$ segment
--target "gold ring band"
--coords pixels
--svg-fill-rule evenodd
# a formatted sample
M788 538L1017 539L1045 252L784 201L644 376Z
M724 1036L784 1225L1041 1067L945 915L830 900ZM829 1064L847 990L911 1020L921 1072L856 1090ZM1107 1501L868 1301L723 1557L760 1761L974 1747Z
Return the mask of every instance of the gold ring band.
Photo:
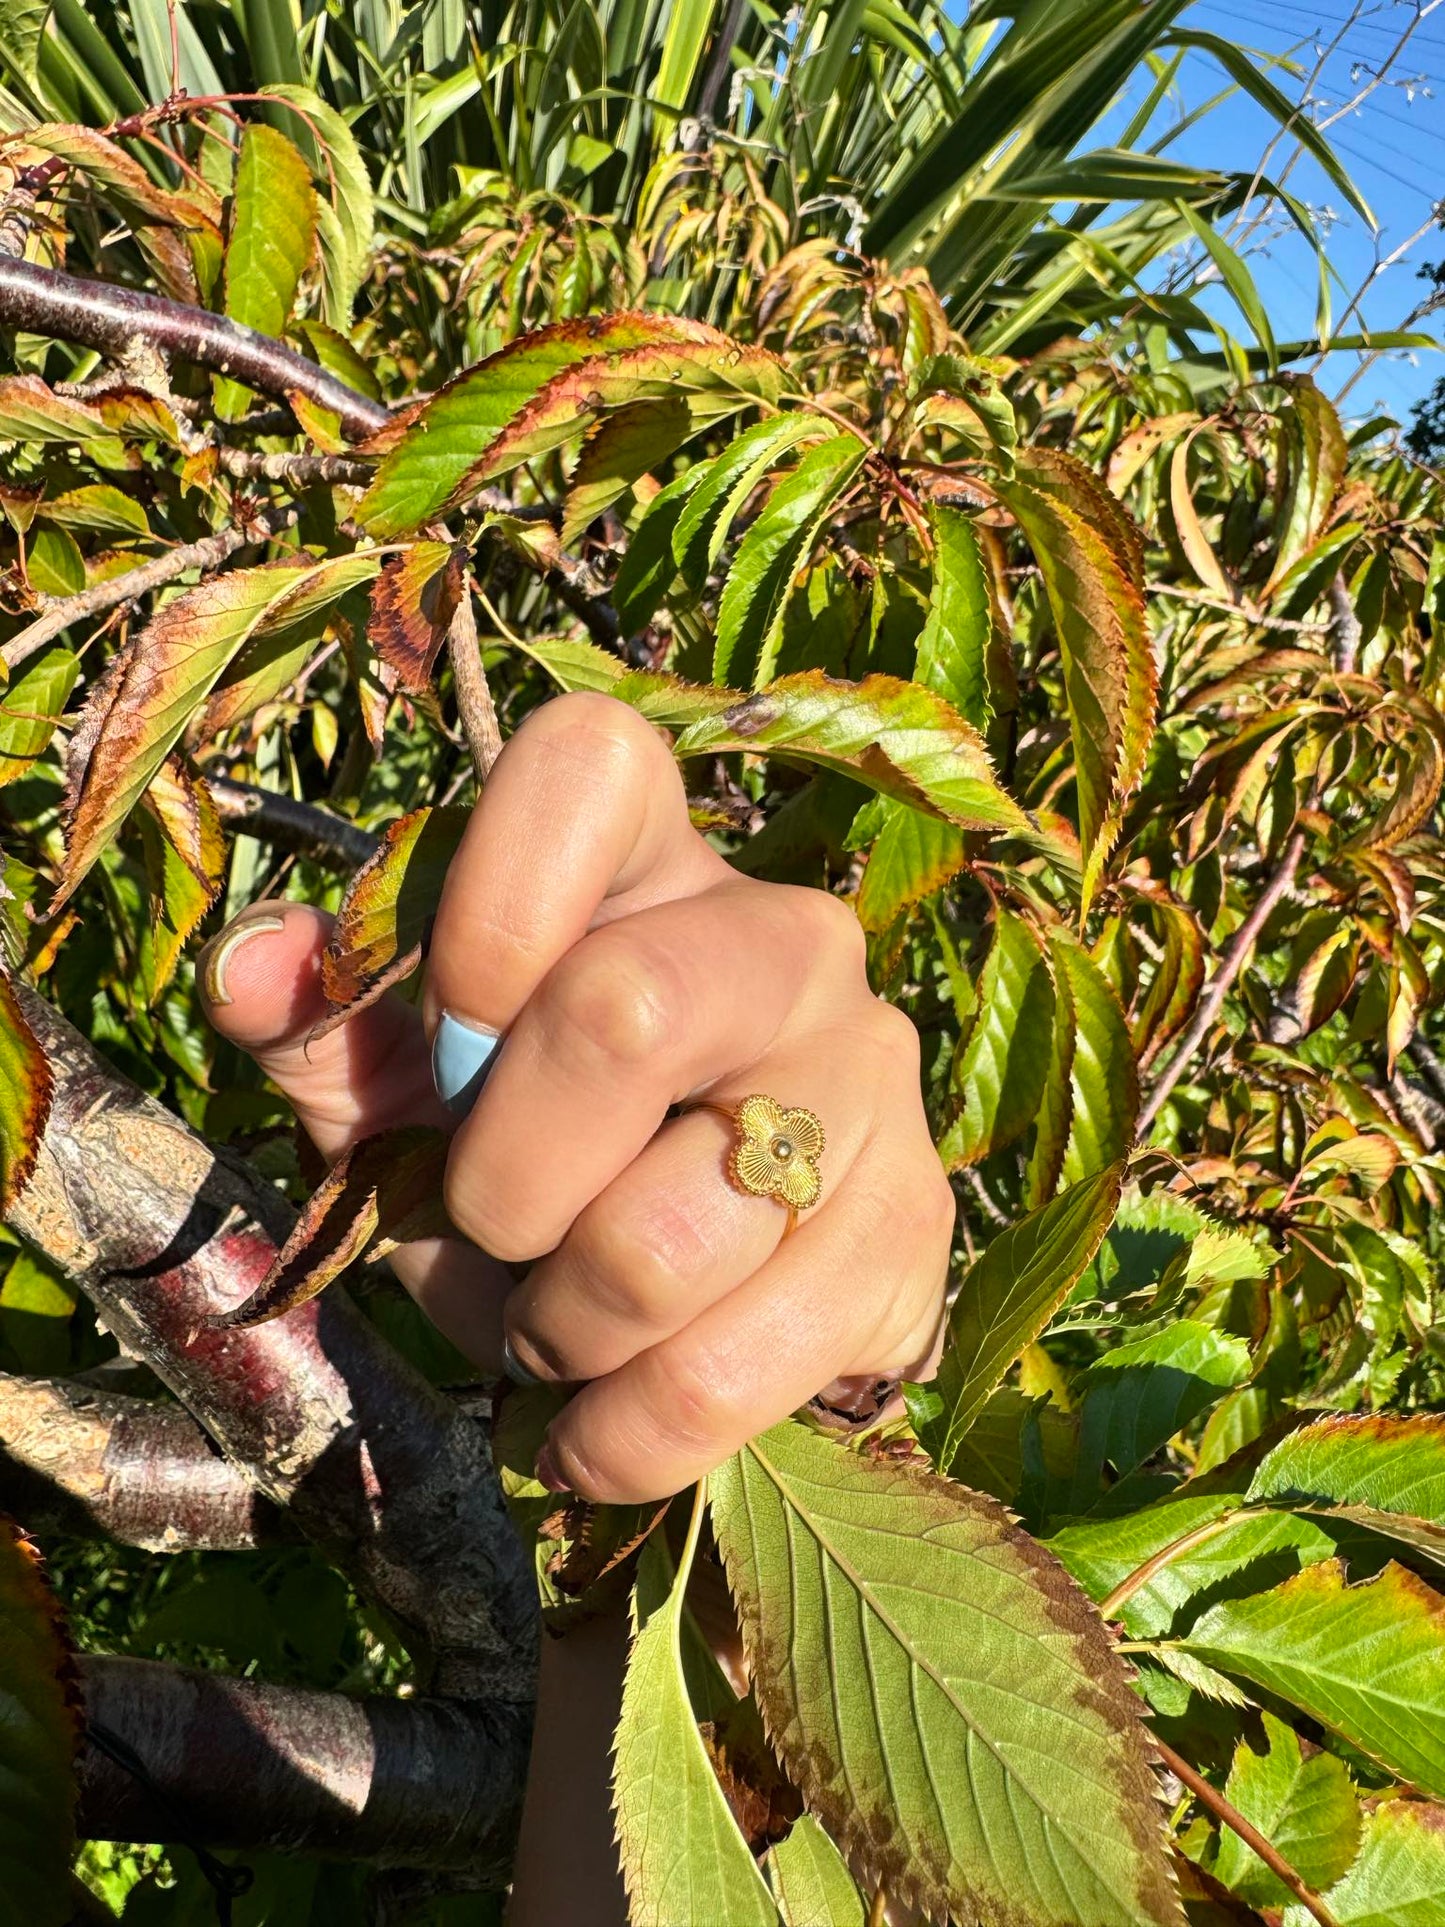
M815 1204L821 1195L821 1176L816 1162L825 1147L824 1129L815 1114L802 1107L785 1107L764 1094L752 1094L734 1106L706 1099L685 1104L682 1111L710 1110L731 1124L736 1135L727 1162L727 1174L737 1189L755 1196L769 1197L784 1205L789 1215L785 1237L795 1226L798 1212Z

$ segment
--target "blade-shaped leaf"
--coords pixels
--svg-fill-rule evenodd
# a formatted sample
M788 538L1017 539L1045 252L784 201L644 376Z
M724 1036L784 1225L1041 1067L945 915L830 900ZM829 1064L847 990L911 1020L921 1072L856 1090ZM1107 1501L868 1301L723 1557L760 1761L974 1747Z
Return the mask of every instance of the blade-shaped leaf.
M940 1153L950 1171L969 1165L1018 1138L1036 1116L1050 1062L1050 1042L1055 999L1048 966L1038 941L1026 921L1000 906L995 916L993 941L978 985L978 1014L955 1059L950 1083L961 1108L940 1141Z
M769 1851L768 1865L784 1927L865 1927L866 1904L837 1848L812 1815L803 1814L785 1839Z
M49 1114L52 1094L52 1076L49 1064L25 1017L9 975L0 969L0 1215L7 1214L31 1175Z
M52 913L69 899L157 772L198 705L248 638L301 622L377 572L378 558L354 553L319 561L281 562L220 576L164 605L97 689L77 732L89 751L82 760L72 746L66 860Z
M1081 1479L1087 1471L1090 1480L1106 1462L1122 1477L1159 1451L1173 1436L1250 1375L1251 1363L1247 1342L1194 1320L1182 1319L1153 1335L1115 1348L1093 1363L1078 1383L1084 1395L1080 1449Z
M1445 1786L1445 1600L1415 1575L1393 1562L1373 1579L1348 1587L1341 1561L1333 1560L1311 1566L1269 1593L1217 1604L1192 1628L1185 1645L1208 1662L1248 1680L1300 1708L1400 1777L1436 1797Z
M560 534L561 545L568 547L599 516L650 471L671 456L691 436L697 423L686 393L673 393L632 403L603 419L588 437L570 480Z
M873 934L889 929L901 912L941 889L963 866L966 860L965 834L955 826L902 805L884 804L884 824L870 851L856 905L859 919L865 930Z
M919 640L914 678L943 695L980 733L987 730L992 714L988 688L987 659L992 623L988 582L971 518L960 511L935 502L930 511L935 543L935 553L928 619Z
M877 791L970 829L1004 831L1027 828L1023 812L998 784L982 740L941 698L920 686L877 674L851 684L810 671L780 679L763 692L734 701L715 689L695 699L679 688L678 720L683 722L693 701L703 713L674 744L678 758L736 750L765 751L839 770ZM626 687L620 683L615 693L629 700Z
M735 518L755 489L788 452L803 442L828 440L840 433L831 422L805 411L794 411L756 422L742 432L711 462L701 466L697 487L679 513L672 542L673 558L677 569L691 589L698 592L727 539Z
M1349 1872L1324 1896L1338 1927L1436 1927L1445 1916L1445 1806L1402 1798L1386 1798L1376 1805L1366 1818L1359 1854ZM1291 1905L1283 1915L1283 1927L1314 1927L1310 1916L1302 1906Z
M394 671L402 688L417 695L429 688L433 669L462 592L466 551L458 545L420 541L387 558L373 588L368 638L380 659Z
M26 775L51 740L79 673L79 660L71 651L56 645L33 658L6 687L0 705L0 787Z
M286 332L301 278L314 256L317 232L317 205L308 164L288 138L265 122L256 121L245 126L238 158L225 263L225 312L233 319L264 334L279 338ZM222 420L234 420L245 412L251 394L242 384L223 376L215 382L215 410Z
M914 1430L939 1472L950 1473L959 1445L981 1409L1022 1351L1037 1338L1092 1259L1117 1209L1123 1170L1122 1163L1080 1183L998 1235L965 1274L949 1317L945 1345L936 1378L928 1384L907 1387L908 1407Z
M374 230L374 197L367 166L352 129L342 114L308 87L280 81L260 90L266 98L292 107L298 123L324 148L320 190L324 206L334 214L334 230L323 220L319 232L326 285L326 317L332 327L344 331L350 323L351 305L368 269Z
M1075 1038L1070 1071L1073 1099L1069 1139L1063 1165L1063 1177L1071 1182L1105 1168L1132 1149L1139 1104L1137 1064L1124 1015L1112 987L1085 950L1057 931L1051 945L1057 971L1067 977Z
M811 1807L847 1852L900 1899L969 1927L998 1918L1100 1927L1183 1921L1164 1853L1158 1798L1136 1705L1101 1625L1060 1569L996 1504L907 1463L868 1459L792 1421L763 1434L713 1476L713 1521L741 1619L752 1678L773 1742Z
M1246 1739L1237 1747L1224 1793L1228 1799L1270 1842L1313 1891L1326 1890L1347 1871L1358 1849L1361 1822L1359 1804L1345 1765L1330 1754L1318 1751L1306 1756L1295 1731L1265 1711L1263 1716L1264 1752L1256 1752ZM1237 1834L1224 1827L1212 1871L1221 1882L1255 1907L1283 1907L1292 1899L1290 1891Z
M696 463L664 486L652 500L631 535L614 583L613 602L622 634L635 636L651 621L678 573L674 553L675 534L690 497L708 475L708 463Z
M0 1862L7 1870L0 1919L14 1927L60 1927L74 1917L67 1879L73 1844L75 1788L73 1764L79 1736L78 1691L58 1607L42 1575L37 1549L12 1522L0 1517L0 1724L5 1772L0 1787Z
M729 570L719 606L713 670L716 683L764 685L775 670L787 598L793 579L810 553L822 523L860 469L869 451L858 437L843 433L809 449L775 489L742 541Z
M1266 593L1271 592L1315 544L1323 532L1345 472L1349 452L1336 409L1309 377L1292 377L1287 381L1293 405L1284 417L1281 430L1289 451L1289 492L1279 517L1280 534L1274 571Z
M465 808L448 806L417 810L391 824L380 847L352 878L322 959L322 984L332 1009L315 1034L322 1035L355 1014L416 966L438 906L446 875L471 815Z
M1267 1454L1255 1472L1248 1494L1250 1502L1281 1499L1335 1506L1358 1506L1414 1517L1445 1528L1445 1417L1421 1414L1408 1417L1329 1417L1291 1433Z
M778 1911L727 1803L706 1752L687 1693L681 1647L683 1592L693 1561L703 1509L699 1493L688 1538L676 1573L658 1533L647 1540L639 1563L635 1599L636 1634L628 1666L615 1745L613 1793L622 1868L633 1927L674 1927L718 1918L741 1927L777 1927Z

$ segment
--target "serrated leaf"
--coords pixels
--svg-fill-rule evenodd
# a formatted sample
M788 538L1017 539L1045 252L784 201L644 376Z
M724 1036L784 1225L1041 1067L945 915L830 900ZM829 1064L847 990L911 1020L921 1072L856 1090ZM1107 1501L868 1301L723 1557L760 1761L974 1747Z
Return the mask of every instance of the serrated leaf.
M992 718L986 663L993 622L988 583L971 517L960 511L934 502L929 510L936 545L928 617L918 645L915 679L945 696L965 719L983 734Z
M1061 1171L1070 1183L1108 1166L1132 1150L1139 1104L1137 1065L1125 1018L1113 989L1086 951L1057 931L1051 941L1056 971L1067 977L1075 1043L1069 1069L1072 1097L1069 1137Z
M729 568L718 610L713 672L716 683L765 685L776 669L785 611L793 580L809 556L822 523L863 465L869 450L857 436L841 434L807 450L792 471L780 481L744 537Z
M256 121L245 126L238 155L225 260L225 312L231 319L277 339L287 330L301 277L314 257L317 235L316 199L307 162L288 138L266 122ZM215 380L215 409L221 420L235 420L244 413L252 396L246 386L225 376Z
M773 1743L809 1805L852 1859L900 1900L968 1927L1003 1918L1091 1927L1183 1922L1164 1851L1158 1798L1135 1700L1100 1624L1060 1568L995 1504L905 1462L869 1459L792 1421L763 1434L713 1476L713 1522L740 1616L752 1679Z
M887 930L902 912L941 889L965 865L967 849L964 833L955 826L901 805L884 804L884 822L870 852L855 906L864 930L874 934Z
M950 1077L952 1093L961 1107L939 1142L940 1155L950 1171L971 1165L1020 1136L1037 1114L1049 1066L1055 998L1048 965L1029 924L1001 906L995 912L993 940L978 986L978 1014L955 1058Z
M1359 1803L1344 1764L1330 1754L1318 1751L1306 1756L1297 1733L1267 1712L1263 1713L1264 1752L1257 1752L1246 1739L1236 1749L1225 1789L1226 1797L1272 1844L1312 1891L1324 1891L1344 1874L1356 1856L1361 1826ZM1255 1907L1283 1907L1292 1899L1291 1892L1238 1835L1226 1827L1221 1829L1219 1850L1212 1866L1214 1877Z
M0 969L0 1216L8 1214L31 1175L49 1115L52 1093L52 1076L49 1064L27 1021L8 973Z
M1084 1396L1081 1421L1080 1478L1090 1484L1106 1462L1123 1478L1160 1450L1172 1437L1250 1375L1251 1359L1246 1341L1193 1320L1181 1319L1155 1335L1113 1348L1089 1367L1077 1383Z
M613 587L613 604L622 634L636 636L652 619L678 573L673 551L675 531L691 495L707 476L708 463L697 463L665 485L650 503L630 537Z
M0 1805L0 1861L6 1871L0 1917L7 1927L59 1927L73 1918L68 1878L73 1839L75 1797L74 1760L79 1734L78 1695L57 1604L42 1575L37 1550L14 1523L0 1517L0 1762L4 1769Z
M621 659L611 652L581 638L518 638L522 650L545 669L564 691L587 690L602 693L614 693L615 688L629 673Z
M153 1005L172 978L186 944L220 893L227 848L216 806L204 781L174 756L162 765L142 798L152 897L152 924L145 972L148 1003Z
M307 1303L361 1256L380 1258L410 1239L443 1235L449 1228L440 1199L450 1140L445 1132L423 1127L400 1127L359 1140L334 1165L302 1211L293 1230L260 1284L242 1303L207 1320L219 1329L248 1328L268 1322Z
M322 959L321 979L331 1009L315 1034L322 1035L369 1004L389 986L416 967L438 906L445 878L471 814L462 807L450 806L417 810L391 823L379 848L352 878Z
M111 534L147 536L151 533L149 520L141 503L111 484L87 484L43 499L37 506L37 516L60 526Z
M628 1665L615 1744L613 1796L631 1927L699 1927L709 1920L724 1919L733 1927L777 1927L779 1913L727 1803L703 1744L687 1693L681 1650L682 1596L693 1561L703 1509L700 1494L677 1573L658 1534L648 1539L639 1562L634 1611L635 1637Z
M30 660L7 686L0 704L0 787L26 775L50 742L79 674L79 659L67 649L55 645Z
M0 54L33 86L37 79L39 51L53 0L11 0L0 12Z
M1338 1506L1356 1505L1411 1516L1445 1527L1445 1417L1420 1413L1412 1416L1328 1417L1291 1433L1268 1453L1256 1470L1247 1495L1250 1501L1283 1500Z
M694 593L700 593L706 578L728 538L734 520L756 488L786 454L801 443L831 440L840 433L831 422L805 411L795 411L756 422L741 432L713 461L700 465L696 486L679 512L671 545L676 570Z
M1289 451L1289 490L1276 524L1280 532L1274 569L1264 595L1269 596L1322 535L1345 472L1349 452L1336 409L1307 375L1283 378L1291 396L1291 405L1283 414L1280 431Z
M697 426L685 392L633 402L601 420L586 440L568 486L560 537L562 547L570 547L584 530L642 478L681 447Z
M769 1851L768 1862L770 1875L784 1927L865 1927L866 1903L836 1847L813 1816L804 1813L795 1824L788 1836Z
M367 166L352 130L340 112L310 88L292 83L271 83L259 90L265 98L286 103L296 111L298 126L306 129L325 148L319 188L325 208L334 215L334 228L323 222L319 230L325 285L325 313L330 326L343 331L349 326L351 306L368 270L374 231L374 196Z
M1218 1603L1190 1630L1185 1646L1212 1664L1249 1681L1300 1708L1398 1776L1432 1795L1445 1786L1445 1600L1415 1575L1393 1562L1372 1579L1348 1587L1342 1562L1331 1559L1309 1567L1270 1593Z
M430 687L433 670L463 590L466 548L442 542L417 542L386 558L372 590L368 638L380 659L395 671L401 688L418 695Z
M1401 1798L1387 1798L1374 1807L1365 1820L1360 1850L1352 1867L1325 1897L1337 1927L1438 1927L1445 1914L1445 1806ZM1286 1910L1282 1927L1315 1927L1312 1917L1297 1903Z
M149 783L224 670L247 640L303 621L376 573L378 557L355 553L319 561L281 562L220 576L166 603L112 665L113 672L95 691L80 726L89 753L81 760L72 741L66 860L51 912L59 909L75 891Z
M920 686L877 674L851 684L812 671L782 678L763 691L741 699L718 689L691 695L682 684L674 713L683 721L693 705L704 713L687 727L674 746L678 758L736 750L777 754L837 770L873 789L966 828L1000 832L1026 828L1028 819L998 783L981 738L939 697ZM624 684L614 692L627 698Z
M1118 1205L1123 1166L1117 1165L1080 1183L996 1236L964 1276L950 1314L937 1378L927 1384L905 1388L912 1427L940 1473L951 1473L960 1443L988 1399L1022 1351L1037 1338L1094 1256Z

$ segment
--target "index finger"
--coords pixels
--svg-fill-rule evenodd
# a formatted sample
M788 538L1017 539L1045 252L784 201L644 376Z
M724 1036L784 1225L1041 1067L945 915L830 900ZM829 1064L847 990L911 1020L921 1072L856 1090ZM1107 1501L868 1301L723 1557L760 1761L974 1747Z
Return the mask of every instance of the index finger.
M732 873L690 825L682 780L662 735L632 709L616 699L591 693L566 694L537 710L508 742L489 777L445 884L432 935L426 999L429 1028L443 1017L483 1038L504 1033L552 966L594 926L651 905L699 893ZM438 1039L439 1060L447 1052L448 1034Z

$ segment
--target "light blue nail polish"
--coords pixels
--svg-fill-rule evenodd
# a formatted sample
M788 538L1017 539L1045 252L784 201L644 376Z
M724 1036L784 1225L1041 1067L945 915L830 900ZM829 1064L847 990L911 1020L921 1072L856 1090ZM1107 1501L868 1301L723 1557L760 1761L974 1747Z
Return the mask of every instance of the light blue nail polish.
M433 1038L432 1063L435 1087L443 1102L455 1113L464 1114L471 1109L491 1069L500 1041L496 1033L443 1012Z

